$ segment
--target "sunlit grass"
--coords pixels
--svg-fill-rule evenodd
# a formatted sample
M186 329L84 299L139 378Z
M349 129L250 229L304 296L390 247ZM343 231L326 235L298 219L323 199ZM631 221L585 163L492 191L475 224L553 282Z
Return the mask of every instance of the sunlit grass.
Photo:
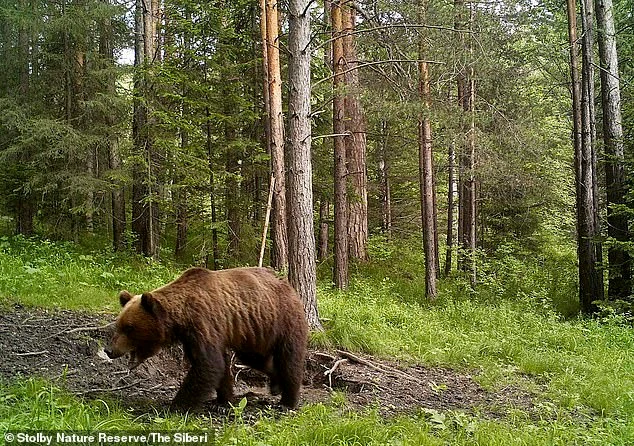
M91 310L115 310L119 305L116 298L117 292L123 289L138 292L157 287L173 279L178 272L168 264L150 260L128 252L114 254L108 250L84 252L71 243L54 243L46 240L0 237L0 300L7 302L19 302L24 305Z
M438 412L433 410L421 410L410 415L385 419L373 408L358 412L346 410L338 397L327 403L307 405L299 410L273 416L267 412L262 412L254 419L245 420L237 410L228 419L211 418L203 414L184 416L155 412L140 416L135 416L115 403L104 400L80 400L43 381L28 380L9 385L0 386L0 431L40 430L62 430L70 432L176 432L181 431L208 432L214 444L234 444L255 446L268 445L292 446L299 445L452 445L588 445L629 444L634 438L634 425L612 418L591 419L572 416L547 403L538 408L537 416L530 417L518 412L503 421L457 411Z
M312 344L318 347L342 348L412 362L450 367L471 375L492 391L507 385L525 387L534 393L537 406L530 414L519 410L500 420L456 412L433 413L425 412L385 420L373 409L362 413L346 412L336 397L331 403L309 405L296 412L273 417L264 412L255 424L238 421L213 422L207 417L184 418L156 412L137 417L117 404L103 400L78 400L45 382L20 380L0 386L0 427L91 429L144 429L217 428L219 444L275 445L316 444L500 444L628 444L634 442L634 335L630 326L619 319L588 320L572 317L561 309L570 309L574 296L574 258L564 251L541 259L521 261L508 255L489 263L475 292L459 277L442 280L437 301L429 302L424 299L424 278L420 275L422 260L418 250L384 244L374 247L374 262L357 267L349 291L335 292L325 280L318 287L319 308L327 331L313 335ZM173 265L150 261L128 253L114 254L106 250L85 252L71 245L0 237L0 300L7 303L63 308L117 311L116 292L124 288L134 291L151 289L173 279L180 271Z

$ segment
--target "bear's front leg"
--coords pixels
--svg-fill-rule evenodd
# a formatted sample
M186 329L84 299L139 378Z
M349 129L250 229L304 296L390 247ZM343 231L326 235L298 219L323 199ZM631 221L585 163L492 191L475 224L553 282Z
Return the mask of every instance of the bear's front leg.
M223 352L218 351L215 349L191 349L185 346L185 353L189 360L191 365L190 369L171 405L171 410L182 412L199 409L205 401L209 399L212 390L218 388L225 375L225 360Z
M226 352L224 357L225 361L224 374L219 384L216 388L217 396L216 400L217 404L225 404L231 402L234 398L233 387L234 383L234 379L231 368L231 352Z

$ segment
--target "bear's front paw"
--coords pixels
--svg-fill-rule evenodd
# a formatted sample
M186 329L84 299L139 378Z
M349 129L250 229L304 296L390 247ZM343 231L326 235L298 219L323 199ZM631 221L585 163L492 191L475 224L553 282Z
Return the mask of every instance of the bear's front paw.
M276 396L280 395L282 392L281 386L280 385L277 381L271 380L270 385L269 383L269 388L271 395Z
M170 405L170 412L180 413L193 412L200 409L202 405L199 403L195 403L182 400L174 400Z

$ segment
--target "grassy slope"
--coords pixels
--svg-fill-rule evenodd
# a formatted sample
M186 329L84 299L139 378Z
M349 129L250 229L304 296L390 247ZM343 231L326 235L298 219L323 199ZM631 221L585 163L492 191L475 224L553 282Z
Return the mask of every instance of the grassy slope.
M616 318L604 321L563 320L552 308L569 306L572 276L566 273L566 259L552 258L553 264L507 261L488 266L496 273L483 277L477 294L467 293L460 282L446 282L437 303L421 303L422 278L416 276L420 259L403 249L381 250L373 253L378 262L360 272L347 293L335 293L324 283L319 288L320 310L329 330L313 338L315 345L336 346L430 364L439 364L470 370L479 369L482 384L492 387L511 383L546 390L536 418L520 411L503 420L491 420L455 412L441 414L422 412L415 416L383 421L371 410L363 414L343 413L336 397L330 405L313 405L277 419L265 415L253 426L239 420L221 427L216 433L221 443L254 444L538 444L623 444L634 442L634 424L630 421L634 412L634 334ZM116 293L121 287L136 291L151 288L170 280L177 274L175 267L104 252L80 253L70 246L0 238L0 300L31 305L116 311ZM101 401L79 401L42 381L21 381L0 386L0 428L17 427L87 429L127 428L150 429L210 428L206 418L184 418L152 414L136 419L123 409Z

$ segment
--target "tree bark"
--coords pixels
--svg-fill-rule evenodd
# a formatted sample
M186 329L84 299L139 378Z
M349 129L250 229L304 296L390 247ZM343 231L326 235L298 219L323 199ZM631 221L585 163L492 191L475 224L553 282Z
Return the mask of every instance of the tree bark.
M330 203L325 197L321 197L319 204L319 217L318 252L318 260L323 261L327 259L329 247L329 219Z
M151 101L148 70L153 62L155 51L156 26L153 13L158 7L153 3L159 0L136 0L135 19L135 68L134 93L133 136L134 149L137 159L133 166L132 217L132 229L137 237L137 250L147 256L158 257L159 226L158 211L159 213L153 170L153 166L156 156L154 152L149 105Z
M591 148L586 144L590 130L587 126L588 112L583 110L583 95L588 93L586 88L582 89L582 81L579 70L576 6L575 0L567 0L568 28L570 51L570 66L572 86L573 118L573 130L575 154L575 173L577 216L577 247L579 263L579 299L582 312L589 314L595 312L597 308L593 302L599 294L599 275L597 271L596 252L593 241L594 235L594 203L593 192L592 157ZM585 120L582 115L586 115Z
M233 262L237 261L240 254L241 222L241 206L240 202L241 194L241 155L236 147L232 147L231 143L235 141L236 137L235 130L230 123L225 123L225 138L227 145L225 157L225 169L226 173L225 186L225 198L227 218L228 258ZM228 114L232 112L227 109L224 112Z
M125 243L126 217L124 188L120 181L114 179L111 188L110 195L112 214L111 219L112 223L113 247L114 251L119 251L125 249ZM121 164L119 142L119 137L114 128L115 122L115 117L113 112L106 112L105 118L105 122L108 133L106 144L108 157L108 167L115 175L121 168ZM100 29L99 52L104 67L109 68L114 67L115 62L114 55L111 19L107 17L102 20ZM106 93L112 97L116 95L116 75L108 75L106 82L105 89ZM110 5L110 0L103 0L106 5Z
M206 133L206 146L208 159L209 179L209 202L211 210L211 221L212 245L212 262L209 261L209 255L207 252L205 264L208 269L219 270L219 255L218 238L217 221L215 197L214 164L214 157L212 140L213 134L211 125L210 112L209 107L205 108L206 123L205 127Z
M311 54L310 47L310 0L289 0L289 38L288 42L289 58L288 68L289 82L289 131L286 158L288 170L287 177L287 192L289 252L289 281L303 300L307 321L312 329L322 330L317 307L315 243L313 220L313 206L311 148L310 71Z
M421 208L421 220L423 228L423 243L425 258L426 297L433 300L437 294L437 266L436 258L437 250L435 245L436 235L436 218L434 202L434 179L433 156L431 124L429 114L431 110L431 95L428 64L425 60L426 50L425 33L421 31L419 37L419 97L423 105L423 113L418 117L419 147L419 177ZM419 4L419 23L425 24L428 5L428 0L421 0Z
M355 23L355 10L347 3L340 6L342 18L344 75L345 93L344 102L345 128L347 135L344 139L345 143L346 160L350 193L347 198L348 206L348 233L349 255L361 261L367 261L368 221L367 165L366 158L366 128L365 115L360 99L360 88L358 72L356 68L358 64L354 37Z
M174 205L176 209L176 234L174 254L176 258L183 260L185 250L187 243L189 224L189 215L188 190L184 183L186 173L183 166L177 161L174 163L175 175ZM192 37L190 31L185 31L182 36L183 42L183 52L182 57L183 70L188 74L191 70L191 58L190 54ZM182 97L180 107L181 121L186 122L189 118L190 114L189 97L187 82L183 82L181 86L181 93ZM186 154L189 149L189 133L186 125L183 124L179 130L180 136L181 153ZM166 30L164 38L165 49L169 47L167 43L172 41L174 36ZM188 21L191 21L192 15L190 11L186 9L183 17ZM173 56L167 53L164 58L168 59ZM167 16L164 20L168 21Z
M29 33L30 35L28 27L25 23L27 20L23 19L19 21L18 32L18 77L19 93L22 98L24 98L28 95L30 86L29 69ZM27 0L19 0L18 3L19 14L23 17L27 14Z
M459 225L458 232L459 248L458 264L459 268L467 273L472 286L476 284L476 274L477 218L476 186L475 169L475 80L473 37L471 35L468 47L461 32L460 47L469 53L470 68L462 67L458 77L458 102L463 112L461 116L461 128L466 131L464 144L461 151L459 159ZM456 16L456 29L464 29L464 2L460 0L455 0ZM472 29L475 16L474 6L470 5L470 12L469 27ZM469 128L465 129L465 119L469 119Z
M381 184L382 220L382 229L389 239L391 239L392 222L391 199L390 170L388 155L388 141L389 137L387 120L383 119L381 122L382 130L382 136L379 166Z
M454 223L454 206L455 184L455 142L452 141L449 145L448 160L448 191L447 200L448 204L447 217L447 228L446 249L446 253L444 269L444 274L446 277L451 274L452 266Z
M19 99L25 102L30 92L29 59L29 51L30 43L28 26L21 20L18 29L18 87ZM25 188L21 188L16 203L16 233L28 236L33 235L34 229L33 223L35 212L35 204L31 193ZM27 15L27 1L21 0L17 3L21 14ZM22 160L31 159L31 154L23 152L22 156ZM14 86L6 86L10 89Z
M275 187L273 193L273 209L271 230L272 234L272 246L271 257L272 267L280 272L288 269L288 236L286 214L286 191L284 152L284 119L282 105L282 87L279 48L279 22L278 18L279 4L278 0L265 0L266 10L266 36L268 71L267 75L269 104L270 130L271 169L275 180Z
M584 143L589 149L591 156L590 162L592 191L592 198L593 230L596 235L593 238L593 243L597 265L601 265L603 260L602 245L599 240L601 229L599 217L598 163L596 135L595 86L594 63L594 11L593 0L581 0L582 18L582 74L582 135ZM603 283L603 272L599 270L601 285L599 300L604 298Z
M630 240L628 215L615 209L615 206L624 205L626 201L626 184L623 131L622 122L618 56L617 51L613 4L612 0L595 0L598 34L602 107L603 113L603 136L605 152L605 171L606 181L608 236L618 242L626 242ZM608 296L611 300L628 299L631 292L631 259L628 251L617 245L610 246L608 251L609 273Z
M467 205L469 208L468 217L465 222L465 231L466 241L465 246L468 252L468 269L471 285L474 286L477 280L476 259L477 237L477 211L475 165L475 159L476 155L475 150L476 139L475 130L475 99L476 95L475 76L473 64L470 69L469 90L469 104L470 128L467 136L468 154L468 188L467 195L469 199Z
M334 259L333 282L338 289L346 289L348 285L348 257L349 253L348 240L348 206L346 158L346 148L345 141L346 135L345 120L345 100L342 90L345 81L343 73L345 67L343 37L343 17L341 0L331 1L331 12L333 43L333 67L334 71L333 84L333 123L334 147Z
M459 125L461 136L458 159L458 232L457 236L458 242L458 270L463 271L468 270L468 230L465 230L471 208L469 204L470 202L468 182L469 162L467 154L467 144L465 120L469 109L469 100L467 84L466 65L466 59L465 55L467 51L464 33L460 31L465 29L464 8L464 0L454 0L454 26L458 33L458 38L456 44L460 52L460 63L458 72L456 76L457 96L457 103L460 114Z

